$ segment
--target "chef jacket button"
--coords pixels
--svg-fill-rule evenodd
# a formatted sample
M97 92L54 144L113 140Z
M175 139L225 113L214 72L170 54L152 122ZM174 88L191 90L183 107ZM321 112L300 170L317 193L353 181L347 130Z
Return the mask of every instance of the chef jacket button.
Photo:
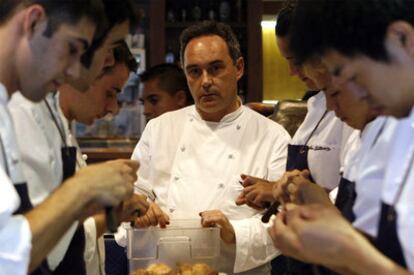
M88 155L86 154L82 154L82 159L85 161L87 161L88 157Z
M169 211L171 213L173 213L175 210L176 209L170 208Z
M223 189L224 188L224 184L223 183L219 183L218 186L219 189Z
M236 127L237 130L240 130L241 128L240 124L239 126L238 124Z
M183 146L179 149L183 152L186 150L185 146Z
M174 178L174 181L178 181L179 179L178 175L177 177L176 175Z
M193 122L194 119L192 118L191 117L189 121L192 122Z
M228 157L229 159L233 159L234 158L233 154L229 154Z

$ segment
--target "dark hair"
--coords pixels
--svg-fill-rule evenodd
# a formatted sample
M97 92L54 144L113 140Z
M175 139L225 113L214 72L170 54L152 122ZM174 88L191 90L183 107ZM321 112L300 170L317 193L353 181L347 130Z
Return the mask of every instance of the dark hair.
M108 23L104 31L94 37L91 47L81 56L81 61L84 66L88 68L91 66L95 51L102 46L109 33L113 27L126 21L128 21L131 27L136 25L138 21L138 14L135 6L133 0L102 0L104 7L105 14L107 19Z
M276 19L277 25L276 23L275 30L276 36L281 37L287 37L290 33L292 17L293 17L296 1L287 1L279 12Z
M216 35L221 37L226 43L229 51L229 54L235 65L238 58L241 57L240 45L236 37L233 32L229 26L223 23L212 21L204 21L191 26L184 30L180 36L180 55L181 63L184 64L184 52L187 45L192 39L204 36Z
M51 37L55 31L59 28L61 24L66 23L73 25L77 24L81 18L86 17L93 23L96 25L97 29L96 33L100 32L100 27L105 25L106 23L103 7L101 0L38 0L0 0L0 24L4 24L20 9L28 7L36 4L42 6L47 16L48 22L47 28L44 34L48 37Z
M140 81L145 83L146 82L154 79L158 80L158 87L172 95L176 94L178 91L183 90L185 91L188 105L193 103L193 99L190 92L185 75L182 69L177 65L164 63L151 67L144 72L140 74Z
M131 72L132 72L136 73L139 65L135 58L130 51L129 47L128 46L125 41L122 41L121 44L114 49L114 53L115 65L120 64L125 64L129 70Z
M316 55L322 55L328 50L333 49L346 56L351 57L361 54L369 57L374 60L387 62L389 58L386 50L384 44L385 37L388 26L393 22L399 20L405 20L414 26L414 1L409 0L304 0L298 0L292 25L292 30L290 42L290 48L298 62L302 63Z

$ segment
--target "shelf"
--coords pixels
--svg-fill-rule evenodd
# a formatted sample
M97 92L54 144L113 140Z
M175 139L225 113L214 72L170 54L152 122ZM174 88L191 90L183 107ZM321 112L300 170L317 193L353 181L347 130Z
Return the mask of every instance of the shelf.
M169 29L184 29L192 25L197 22L187 21L185 22L167 22L165 23L165 27ZM246 23L242 22L222 22L229 25L234 29L241 28L246 28Z

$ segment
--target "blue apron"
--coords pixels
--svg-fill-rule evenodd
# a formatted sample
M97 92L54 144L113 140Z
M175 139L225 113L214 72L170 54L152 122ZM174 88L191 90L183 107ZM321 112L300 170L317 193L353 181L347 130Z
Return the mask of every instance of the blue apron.
M64 257L57 267L53 272L53 274L60 275L86 275L86 265L84 260L85 242L85 234L83 224L79 224L79 225L72 239L66 252ZM74 175L76 170L76 154L77 148L73 146L68 146L66 142L64 131L59 125L58 121L53 112L51 108L45 99L44 102L49 111L54 123L58 130L62 140L64 146L61 149L63 175L62 182L68 178Z
M353 211L353 206L355 202L356 199L355 182L350 181L343 177L341 177L340 182L338 187L338 191L335 203L335 205L341 212L344 217L351 223L355 220L355 215Z
M397 232L397 215L394 206L383 203L381 205L380 223L379 225L378 234L375 243L376 247L385 255L394 261L398 264L405 268L407 267L400 241L399 240Z
M328 111L326 111L322 116L303 145L296 145L288 144L288 153L287 160L286 171L299 170L304 170L306 169L310 171L308 163L308 153L310 148L307 144L318 128L323 119L327 116ZM318 268L316 266L298 261L292 258L281 255L272 261L272 275L290 274L299 275L305 275L314 274L314 270ZM314 181L311 174L309 178L312 182Z
M404 175L395 198L392 204L381 203L381 210L380 219L377 237L375 241L376 247L385 255L400 265L405 268L407 267L406 261L404 257L403 250L398 236L397 227L397 212L395 208L400 198L405 186L408 181L408 177L412 166L414 161L414 155L411 155L411 158L409 162L409 165Z

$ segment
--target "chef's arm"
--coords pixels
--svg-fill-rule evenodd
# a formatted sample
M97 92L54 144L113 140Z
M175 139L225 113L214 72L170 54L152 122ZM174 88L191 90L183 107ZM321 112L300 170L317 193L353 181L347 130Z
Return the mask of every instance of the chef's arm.
M361 236L357 238L350 238L342 244L347 252L343 254L346 258L346 262L350 264L348 266L351 272L347 274L355 274L359 275L368 274L384 275L389 274L400 275L404 275L413 274L408 271L397 264L377 250L374 246Z
M106 206L115 206L119 204L121 200L131 195L133 191L133 183L136 179L137 162L124 160L119 161L90 166L83 168L73 177L68 179L41 204L25 214L32 233L32 241L31 260L29 268L29 273L37 267L47 255L71 225L83 215L92 209L99 209Z

